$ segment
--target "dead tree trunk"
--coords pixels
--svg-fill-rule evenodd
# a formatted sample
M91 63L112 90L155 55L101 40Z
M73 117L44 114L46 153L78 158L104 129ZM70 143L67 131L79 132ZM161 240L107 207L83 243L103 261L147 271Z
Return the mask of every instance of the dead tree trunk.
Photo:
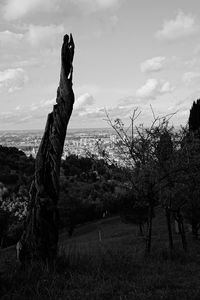
M184 251L187 251L187 244L185 230L184 228L183 217L179 209L177 212L177 219L178 223L179 231L181 235L182 244Z
M151 250L152 234L152 222L154 215L154 206L152 202L154 201L150 202L149 213L148 228L147 233L146 246L145 255L149 256L148 255L150 254Z
M173 247L173 239L172 235L171 220L171 211L169 207L167 207L165 208L166 216L167 226L168 230L169 244L170 253L172 253Z
M192 222L192 234L194 239L197 240L198 238L198 223L194 220L192 220L191 224Z
M41 259L45 261L51 261L56 257L58 240L58 215L57 204L59 196L59 182L61 158L66 134L67 126L72 112L74 100L74 95L72 87L72 80L73 66L72 66L74 51L74 44L72 36L65 35L64 38L61 53L61 69L59 86L57 90L57 99L52 111L48 116L45 131L36 157L34 178L30 190L30 199L28 207L28 211L23 234L17 246L19 258L22 261L26 261L32 259Z

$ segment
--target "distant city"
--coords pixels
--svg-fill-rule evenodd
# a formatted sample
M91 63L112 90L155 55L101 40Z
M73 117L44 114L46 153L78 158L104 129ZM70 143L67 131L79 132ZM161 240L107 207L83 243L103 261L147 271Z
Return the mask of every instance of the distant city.
M66 156L73 154L80 156L85 156L89 153L95 155L99 158L101 157L98 145L102 145L104 150L109 154L110 159L117 161L119 161L117 150L115 144L117 141L117 136L112 128L101 128L97 129L92 128L90 129L69 129L66 136L62 158L65 159ZM35 159L43 134L43 130L26 130L16 131L0 131L0 145L10 147L15 147L24 152L28 156L32 155Z

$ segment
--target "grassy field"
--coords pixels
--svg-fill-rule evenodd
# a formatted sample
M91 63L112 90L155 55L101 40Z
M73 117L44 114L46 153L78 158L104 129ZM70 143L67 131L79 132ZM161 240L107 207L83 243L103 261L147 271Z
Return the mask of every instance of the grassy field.
M167 299L175 300L181 299L200 300L200 242L194 242L188 232L187 237L189 248L187 255L182 251L180 237L174 234L175 248L172 258L169 257L167 234L164 215L162 212L158 212L156 217L153 221L153 228L152 250L151 255L147 258L144 257L145 238L138 235L138 231L136 227L128 224L121 223L120 218L116 217L106 219L79 227L72 238L68 239L67 234L64 233L60 235L60 254L54 266L50 269L45 266L35 264L23 269L14 261L14 249L12 248L0 252L0 263L2 267L0 279L0 299L36 299L101 300L114 299L123 300L142 299L146 300Z

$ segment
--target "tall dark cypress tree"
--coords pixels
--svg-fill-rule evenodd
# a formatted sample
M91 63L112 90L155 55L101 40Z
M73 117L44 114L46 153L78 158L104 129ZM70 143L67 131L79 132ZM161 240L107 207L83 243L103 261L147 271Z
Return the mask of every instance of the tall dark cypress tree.
M198 193L199 191L199 187L197 183L196 182L196 178L198 178L198 171L196 171L196 169L198 170L198 161L199 157L197 156L199 152L200 148L200 100L199 98L196 102L194 101L192 106L190 110L189 123L189 133L186 138L186 143L191 147L188 147L190 153L189 154L192 162L190 168L194 169L190 170L192 179L189 185L190 191L191 191L190 202L188 203L187 214L189 217L192 228L193 237L196 239L198 238L199 222L199 215L198 210L199 208L198 197L194 196L194 192Z
M199 130L200 130L200 100L199 98L196 102L194 101L192 106L190 110L189 123L189 131L194 131L192 132Z

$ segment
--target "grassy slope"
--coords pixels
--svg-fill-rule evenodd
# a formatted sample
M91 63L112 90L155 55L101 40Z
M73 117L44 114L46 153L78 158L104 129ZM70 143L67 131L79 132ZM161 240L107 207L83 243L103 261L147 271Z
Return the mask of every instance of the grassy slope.
M144 251L145 241L143 237L137 236L137 229L133 226L121 223L119 217L110 218L93 223L87 224L78 228L72 238L68 239L66 234L60 235L60 256L54 268L50 271L46 267L39 265L33 265L23 271L17 266L7 263L6 270L0 282L4 288L1 293L2 299L46 299L71 299L76 300L89 299L93 300L98 299L120 299L118 300L141 299L183 299L200 299L200 244L193 242L189 234L187 238L190 244L190 249L187 255L182 252L181 248L180 237L174 234L175 246L176 249L171 260L167 251L167 238L165 220L163 213L159 212L154 220L154 224L152 248L152 255L147 259L144 258ZM102 242L99 241L99 231L101 231Z

